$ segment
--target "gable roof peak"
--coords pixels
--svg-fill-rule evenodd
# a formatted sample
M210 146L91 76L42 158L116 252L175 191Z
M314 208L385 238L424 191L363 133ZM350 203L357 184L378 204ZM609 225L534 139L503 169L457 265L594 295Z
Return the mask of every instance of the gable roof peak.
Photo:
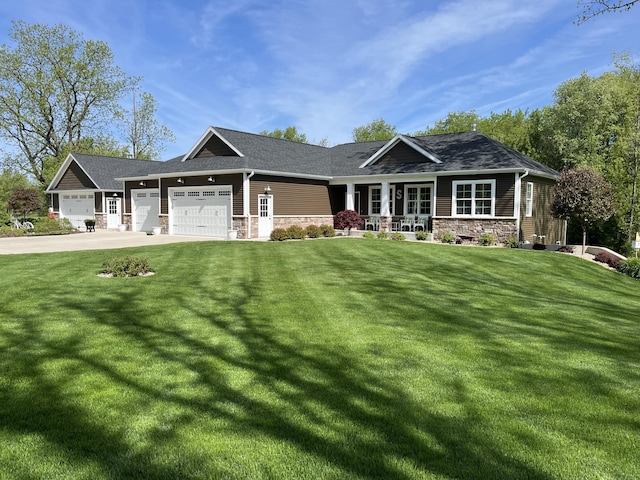
M213 126L209 126L200 138L194 145L183 157L181 161L183 162L188 160L194 157L207 143L211 139L215 137L220 140L235 153L240 157L244 157L243 153L239 150L232 144L220 133Z
M397 145L402 142L410 147L431 161L438 164L443 163L438 157L427 150L423 146L416 143L417 138L402 134L397 134L382 147L364 162L359 168L363 168L374 164Z

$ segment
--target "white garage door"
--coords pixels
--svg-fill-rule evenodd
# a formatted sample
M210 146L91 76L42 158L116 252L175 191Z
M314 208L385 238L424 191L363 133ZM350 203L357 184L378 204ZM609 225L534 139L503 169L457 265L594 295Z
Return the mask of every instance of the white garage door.
M85 228L84 219L94 219L94 193L66 193L59 196L61 217L69 219L75 228Z
M232 212L232 195L230 187L213 188L209 187L174 189L171 193L172 234L220 237L227 238L227 232L231 228Z
M132 190L133 206L133 213L134 231L149 231L154 227L159 225L159 194L157 190Z

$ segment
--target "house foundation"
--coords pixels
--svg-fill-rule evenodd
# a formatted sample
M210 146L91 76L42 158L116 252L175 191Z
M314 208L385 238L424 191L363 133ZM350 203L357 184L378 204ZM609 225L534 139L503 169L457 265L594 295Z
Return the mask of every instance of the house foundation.
M432 223L433 234L436 239L440 239L443 233L449 232L458 237L465 237L476 238L481 235L486 233L493 234L497 243L505 243L508 238L518 236L517 223L516 219L474 219L452 218L433 218Z

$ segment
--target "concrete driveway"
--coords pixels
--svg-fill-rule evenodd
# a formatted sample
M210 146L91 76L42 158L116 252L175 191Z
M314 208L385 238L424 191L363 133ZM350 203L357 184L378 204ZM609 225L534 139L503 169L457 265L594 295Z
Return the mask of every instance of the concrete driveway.
M84 232L66 235L26 237L0 238L0 255L11 254L40 253L68 251L110 249L164 244L184 242L211 241L217 240L209 237L198 237L171 235L148 235L144 232L124 232L105 230L97 230L93 232Z

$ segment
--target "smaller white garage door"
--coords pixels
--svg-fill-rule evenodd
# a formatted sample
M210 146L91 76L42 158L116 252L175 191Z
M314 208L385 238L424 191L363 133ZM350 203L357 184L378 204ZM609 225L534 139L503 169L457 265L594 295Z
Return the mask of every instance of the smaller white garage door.
M226 238L231 225L232 215L232 193L230 185L216 188L209 187L174 189L170 192L171 204L171 233L179 235L187 235L221 237Z
M84 219L94 219L94 193L64 193L66 194L59 194L60 210L61 217L69 219L75 228L85 228Z
M133 208L133 222L135 231L148 231L159 225L159 194L157 190L132 190Z

